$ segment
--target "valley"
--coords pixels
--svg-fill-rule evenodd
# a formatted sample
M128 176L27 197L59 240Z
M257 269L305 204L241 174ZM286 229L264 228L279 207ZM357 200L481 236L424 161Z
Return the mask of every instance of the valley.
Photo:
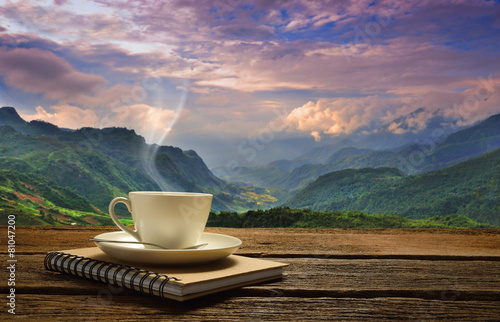
M128 191L149 190L208 192L214 195L210 222L221 226L242 227L282 227L277 218L293 227L370 227L361 222L375 222L374 227L394 226L394 222L406 223L400 227L439 227L459 227L500 226L499 189L500 167L500 114L494 115L475 125L447 135L443 134L396 148L377 150L368 138L357 142L346 139L316 148L293 159L275 160L264 166L239 168L236 174L219 178L216 169L213 173L196 152L175 147L149 144L131 128L83 128L75 130L61 129L52 124L40 121L25 122L12 107L2 107L0 111L0 211L17 215L21 224L104 225L112 223L107 214L107 205L112 198L127 195ZM126 209L117 209L124 223L131 223L131 218ZM332 212L336 212L336 218L350 218L344 223L332 217ZM293 209L301 209L299 218ZM441 218L448 218L445 224Z

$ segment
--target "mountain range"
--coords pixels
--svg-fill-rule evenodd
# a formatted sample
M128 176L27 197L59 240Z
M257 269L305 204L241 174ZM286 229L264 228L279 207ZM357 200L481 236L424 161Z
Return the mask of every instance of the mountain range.
M290 222L285 217L293 214L295 226L313 227L315 222L322 227L339 223L337 219L347 220L349 227L368 227L356 224L356 220L375 220L364 213L394 215L417 219L439 218L437 225L456 227L467 218L489 225L500 225L499 193L500 115L495 115L475 125L450 134L449 130L433 131L431 136L414 143L394 146L399 140L391 135L390 142L373 144L388 135L384 130L375 136L356 141L346 139L314 148L294 159L273 161L264 166L238 168L232 176L220 178L213 173L195 151L146 143L145 139L129 128L97 128L64 129L43 121L25 122L13 107L1 107L0 112L0 211L7 211L17 214L19 224L112 224L106 212L109 201L116 196L125 196L130 191L147 190L203 191L214 194L212 210L228 214L210 220L224 226L256 227L261 224L280 227L282 222ZM125 208L117 209L124 222L132 223ZM389 222L398 225L398 220L391 217L377 217L380 223ZM257 209L265 209L280 205L286 207L266 212L251 212ZM312 209L313 213L291 210L287 207ZM468 222L466 227L480 227L480 223ZM406 223L424 228L427 224ZM266 218L278 214L281 219ZM347 211L349 215L331 211ZM252 211L239 215L234 212ZM380 151L380 146L391 147Z
M227 175L227 165L229 161L236 161L242 168L251 168L275 164L280 166L283 170L288 171L305 164L317 164L324 163L331 154L344 147L355 147L361 149L384 150L392 150L434 137L443 137L470 126L463 125L455 119L443 116L444 112L438 109L433 111L425 108L419 108L411 112L381 124L362 127L349 134L324 135L317 141L310 136L289 137L283 133L274 133L272 140L266 140L265 144L258 136L249 137L245 140L237 139L233 140L226 138L222 141L216 141L211 145L211 149L215 145L217 151L203 151L207 159L207 163L214 173L220 177ZM250 158L247 150L255 147L256 153Z
M152 145L146 143L144 139L132 130L123 128L83 128L76 130L61 129L54 125L43 121L25 122L13 107L1 107L0 112L0 169L13 174L22 174L26 177L13 186L18 186L24 182L28 186L38 187L34 183L30 183L31 178L35 178L49 188L33 189L39 193L36 198L57 204L53 194L49 195L47 191L60 191L62 196L67 192L72 192L86 199L85 205L76 202L70 209L98 214L106 212L110 200L117 196L125 196L129 191L146 190L159 190L205 192L214 194L213 210L233 210L238 211L254 208L266 208L278 201L265 189L228 183L216 177L194 150L184 151L177 147ZM4 186L4 193L9 189L14 191L10 177L11 187ZM127 211L121 211L124 216Z
M434 171L419 175L407 176L401 170L394 168L379 168L347 169L326 174L317 179L290 199L285 205L294 208L306 208L314 210L340 210L361 211L373 214L392 214L410 218L426 218L434 216L445 216L455 214L466 216L476 221L500 226L500 148L487 154L444 169Z
M247 182L258 186L283 188L289 190L299 189L303 188L320 176L335 171L351 168L356 169L365 168L388 167L397 168L409 175L418 174L445 168L482 155L500 147L500 114L492 116L480 123L445 136L443 131L436 131L434 135L426 139L422 139L417 142L397 148L385 150L376 150L356 147L354 142L343 140L336 144L315 148L308 153L292 160L279 160L264 166L250 168L246 167L235 169L234 174L221 178L234 182ZM312 159L307 159L309 154Z

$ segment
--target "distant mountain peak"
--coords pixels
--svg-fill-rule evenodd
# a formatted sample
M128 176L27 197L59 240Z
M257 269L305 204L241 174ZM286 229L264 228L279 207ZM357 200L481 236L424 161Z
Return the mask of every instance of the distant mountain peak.
M26 123L26 121L21 118L14 107L6 106L0 108L0 125L21 125Z
M16 109L13 107L9 106L5 106L0 108L0 112L8 112L13 113L18 115Z

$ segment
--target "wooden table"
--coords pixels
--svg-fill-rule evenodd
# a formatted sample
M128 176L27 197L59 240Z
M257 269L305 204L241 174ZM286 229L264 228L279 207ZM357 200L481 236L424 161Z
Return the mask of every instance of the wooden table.
M280 281L241 288L181 303L140 294L76 277L46 271L43 266L44 255L49 251L93 246L87 239L106 231L115 231L116 227L16 227L16 316L8 314L5 302L10 289L7 285L8 271L3 268L1 289L4 303L0 319L5 319L103 321L168 320L364 320L453 320L500 320L500 230L353 230L331 229L224 229L212 228L207 231L232 235L244 241L237 254L266 258L291 264L285 269L287 277ZM7 266L7 227L1 226L3 266Z

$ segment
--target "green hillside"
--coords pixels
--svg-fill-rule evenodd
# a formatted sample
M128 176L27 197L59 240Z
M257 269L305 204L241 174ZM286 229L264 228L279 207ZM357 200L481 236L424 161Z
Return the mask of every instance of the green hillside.
M355 210L370 213L379 213L400 215L409 218L424 218L456 214L468 217L479 222L500 226L500 149L478 158L473 159L448 168L416 176L405 177L399 170L383 168L376 169L344 170L323 175L293 197L285 205L294 208L308 208L316 210Z
M66 189L84 198L95 207L95 213L106 212L110 200L117 196L126 196L129 191L154 190L205 192L214 194L212 209L216 211L223 210L242 211L255 208L267 208L276 204L278 200L274 195L281 195L280 191L228 183L214 176L194 150L184 151L175 147L150 145L132 130L121 128L107 128L103 129L85 128L74 131L61 129L49 123L38 121L24 122L13 108L5 107L0 109L0 170L8 170L14 173L35 174L48 185L55 185ZM154 166L154 171L148 172L147 165Z
M179 148L167 146L147 145L144 138L136 134L133 130L129 130L124 128L107 128L103 129L87 128L83 128L73 132L61 132L57 139L64 142L76 144L86 148L90 147L110 157L123 163L129 167L142 169L144 164L144 158L148 158L156 152L156 160L155 164L162 177L172 190L194 190L202 188L219 188L225 184L221 179L215 177L195 151L184 151Z
M40 225L47 224L54 225L67 224L102 225L108 225L113 224L111 219L107 215L102 213L85 199L69 190L53 185L48 184L44 178L35 174L24 175L15 171L0 170L0 213L2 213L0 224L6 224L6 219L8 215L15 215L17 225Z
M326 210L329 209L345 209L345 206L350 205L353 199L357 200L367 194L369 194L376 190L384 190L403 179L406 175L399 170L394 168L366 168L362 169L347 169L323 175L293 197L286 205L295 208L306 208Z
M0 148L2 148L2 159L0 163L2 169L19 171L23 170L38 175L48 181L70 190L87 199L101 211L106 211L109 201L118 195L122 195L134 190L157 190L154 183L138 170L129 168L124 164L94 149L87 149L79 145L64 143L47 136L23 134L8 127L1 127L0 132ZM12 162L17 159L23 162Z

